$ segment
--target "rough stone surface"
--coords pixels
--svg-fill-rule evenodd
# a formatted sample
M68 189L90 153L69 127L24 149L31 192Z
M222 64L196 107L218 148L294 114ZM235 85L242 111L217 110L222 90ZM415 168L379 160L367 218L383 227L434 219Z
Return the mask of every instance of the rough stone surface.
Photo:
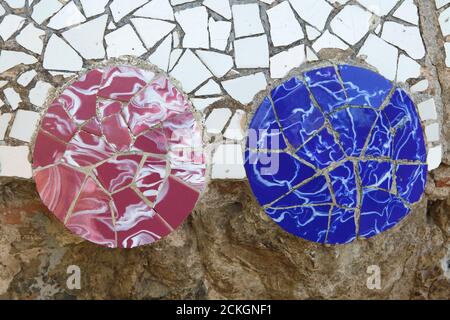
M450 69L445 66L444 38L439 31L438 18L434 1L416 1L421 17L420 29L424 39L427 53L424 63L430 84L428 92L443 99L435 102L441 107L444 148L443 164L429 175L426 195L405 221L395 228L372 239L357 241L349 245L328 247L311 243L285 233L259 208L246 181L212 181L193 213L179 229L164 240L154 245L131 250L110 250L86 242L67 231L42 204L31 181L7 178L0 178L0 299L85 299L89 298L106 299L122 298L147 299L172 299L176 298L203 299L223 298L232 299L325 299L450 299L450 120ZM67 267L77 265L81 270L81 290L69 290L66 285ZM381 290L367 289L367 267L378 265L381 271ZM52 83L56 88L66 82L62 76L51 77L44 72L35 79ZM322 50L319 58L342 58L342 53L335 50ZM224 99L211 106L236 109L234 100ZM22 64L13 72L7 71L1 79L12 79L27 68ZM26 97L26 89L16 85L17 92ZM6 140L7 145L17 145L14 141ZM251 114L252 109L246 105L245 110ZM8 43L7 49L15 49Z

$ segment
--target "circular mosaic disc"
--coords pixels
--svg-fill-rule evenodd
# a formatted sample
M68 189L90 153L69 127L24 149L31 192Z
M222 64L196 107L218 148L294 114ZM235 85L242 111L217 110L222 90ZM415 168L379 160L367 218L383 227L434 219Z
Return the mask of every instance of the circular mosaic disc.
M268 215L286 231L310 241L331 244L343 244L351 242L357 238L369 238L393 227L409 214L412 203L419 201L424 191L427 173L425 142L420 120L413 102L404 90L397 88L388 80L368 69L340 64L304 72L302 79L295 77L278 86L263 101L257 110L250 125L245 167L251 187L257 199Z
M151 243L166 236L179 226L193 209L205 184L205 162L201 132L192 112L190 103L166 76L128 66L114 66L90 71L68 87L52 103L41 121L35 140L33 155L33 174L41 199L51 212L74 233L91 242L108 247L130 248Z

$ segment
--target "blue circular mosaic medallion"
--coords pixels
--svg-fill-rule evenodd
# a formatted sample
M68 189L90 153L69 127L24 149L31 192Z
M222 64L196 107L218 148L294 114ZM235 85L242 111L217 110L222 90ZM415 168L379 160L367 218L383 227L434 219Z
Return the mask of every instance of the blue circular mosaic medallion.
M370 238L393 227L409 214L412 203L419 201L424 191L427 173L425 142L420 120L413 102L404 90L394 87L391 82L374 72L363 68L347 65L338 65L312 70L303 74L303 79L295 77L276 87L258 108L251 122L247 144L245 167L251 187L259 203L270 217L286 231L310 241L331 244L343 244L351 242L357 238Z

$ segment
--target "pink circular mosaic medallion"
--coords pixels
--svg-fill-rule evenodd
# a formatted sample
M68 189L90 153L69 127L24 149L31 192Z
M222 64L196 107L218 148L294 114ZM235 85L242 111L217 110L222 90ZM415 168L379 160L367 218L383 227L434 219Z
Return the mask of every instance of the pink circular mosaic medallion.
M205 185L205 160L203 149L201 129L195 120L190 103L165 75L128 66L114 66L90 71L64 90L60 96L52 102L42 120L35 139L33 154L33 174L41 199L51 212L74 233L91 242L108 247L129 248L149 244L166 236L179 226L192 211Z

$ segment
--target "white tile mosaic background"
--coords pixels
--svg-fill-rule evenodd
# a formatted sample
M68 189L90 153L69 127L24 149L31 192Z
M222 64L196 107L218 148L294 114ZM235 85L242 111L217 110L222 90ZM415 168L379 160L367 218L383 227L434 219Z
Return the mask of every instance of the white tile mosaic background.
M0 176L17 176L29 178L30 170L17 170L16 165L28 166L28 153L20 145L26 146L30 139L48 95L55 85L51 78L62 75L66 81L94 63L110 58L131 55L156 65L178 80L196 108L203 113L207 138L216 137L211 156L212 178L223 179L241 179L245 176L239 156L243 145L249 105L260 91L266 90L273 80L283 78L294 68L318 59L322 49L346 49L350 58L364 60L390 80L412 85L411 91L417 93L428 92L429 82L423 74L426 52L420 32L418 10L413 0L270 0L256 1L208 0L201 1L183 0L0 0L0 140ZM430 170L437 168L441 161L443 148L440 144L440 112L431 96L417 102L429 141L429 160ZM440 13L439 21L444 38L450 35L450 0L436 0L436 6ZM236 102L232 107L222 105L213 111L210 106L229 97ZM450 57L450 42L445 47ZM449 57L446 64L450 67Z

